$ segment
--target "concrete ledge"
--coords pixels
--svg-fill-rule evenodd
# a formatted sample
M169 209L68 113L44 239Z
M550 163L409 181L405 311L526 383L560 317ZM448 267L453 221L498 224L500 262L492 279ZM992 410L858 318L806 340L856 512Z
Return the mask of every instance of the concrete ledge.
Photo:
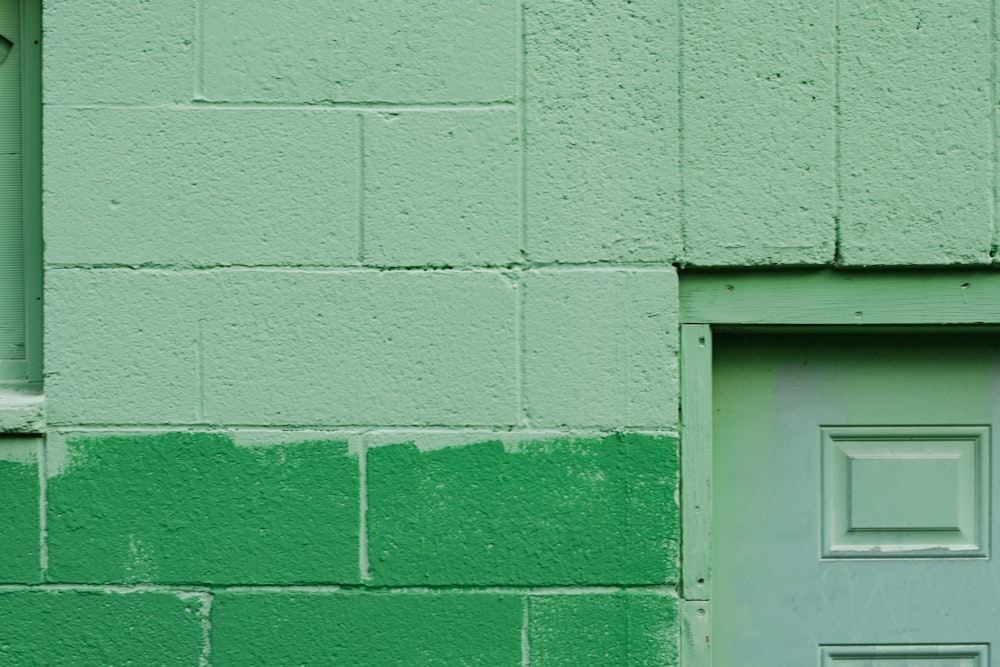
M0 433L23 433L27 434L44 433L46 427L44 405L45 401L44 394L36 390L24 388L0 388Z

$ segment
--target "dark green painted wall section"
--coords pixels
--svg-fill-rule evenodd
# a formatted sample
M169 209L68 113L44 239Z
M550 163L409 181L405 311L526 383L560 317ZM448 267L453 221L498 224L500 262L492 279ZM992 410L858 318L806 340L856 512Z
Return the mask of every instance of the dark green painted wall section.
M360 438L257 431L255 436L202 432L143 434L62 433L50 436L40 478L36 442L18 451L23 461L0 461L4 512L13 518L0 575L0 646L4 664L195 664L204 656L212 665L476 665L569 664L656 665L676 654L676 583L678 574L677 439L659 434L619 433L596 437L512 439L508 433L480 442L426 445L425 438L391 445ZM45 485L45 532L39 533L40 479Z

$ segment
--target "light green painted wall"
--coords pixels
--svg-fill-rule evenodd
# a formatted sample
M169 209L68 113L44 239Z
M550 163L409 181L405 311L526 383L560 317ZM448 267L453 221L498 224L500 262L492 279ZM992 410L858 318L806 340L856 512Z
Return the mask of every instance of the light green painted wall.
M44 452L0 443L0 515L16 534L0 561L1 601L19 621L0 628L0 661L12 664L122 664L156 659L171 664L676 665L678 639L678 267L991 264L996 240L992 5L984 0L946 8L930 1L828 4L788 1L521 0L460 3L426 0L111 2L50 0L44 3L45 388L49 426Z

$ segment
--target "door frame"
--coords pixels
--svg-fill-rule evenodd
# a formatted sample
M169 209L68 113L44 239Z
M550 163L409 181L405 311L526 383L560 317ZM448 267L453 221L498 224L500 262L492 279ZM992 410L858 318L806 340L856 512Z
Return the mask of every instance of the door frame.
M849 272L826 269L808 270L737 272L683 272L680 281L680 407L682 548L681 553L681 667L712 667L711 631L712 419L712 333L717 329L763 328L775 326L801 326L819 330L893 328L904 330L952 325L1000 325L1000 272L978 269L961 270Z

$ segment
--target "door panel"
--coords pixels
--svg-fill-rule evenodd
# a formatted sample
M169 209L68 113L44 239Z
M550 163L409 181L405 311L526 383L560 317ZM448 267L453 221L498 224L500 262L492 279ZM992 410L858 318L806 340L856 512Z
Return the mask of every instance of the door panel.
M991 556L994 542L989 519L997 515L995 485L1000 478L993 444L1000 417L1000 347L991 336L971 333L939 334L721 334L715 336L714 388L712 640L715 665L723 667L988 667L988 648L1000 640L1000 570Z

